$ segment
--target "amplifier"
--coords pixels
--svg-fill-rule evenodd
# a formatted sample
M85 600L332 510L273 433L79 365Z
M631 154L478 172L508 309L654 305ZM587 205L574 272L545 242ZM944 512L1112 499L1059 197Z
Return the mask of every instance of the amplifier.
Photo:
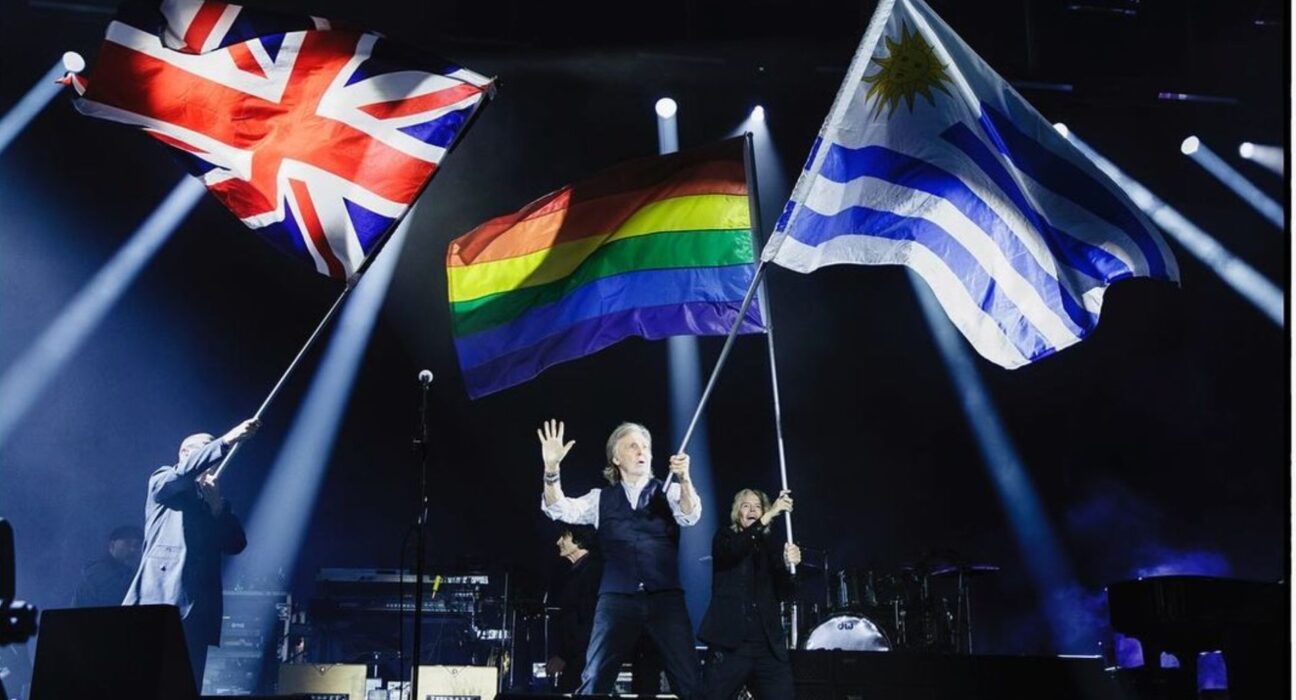
M286 694L298 693L316 696L335 696L340 700L364 700L366 692L365 683L368 668L364 665L353 664L318 665L310 664L280 664L279 669L278 692Z
M498 670L492 666L419 666L419 684L420 700L495 700L498 688Z

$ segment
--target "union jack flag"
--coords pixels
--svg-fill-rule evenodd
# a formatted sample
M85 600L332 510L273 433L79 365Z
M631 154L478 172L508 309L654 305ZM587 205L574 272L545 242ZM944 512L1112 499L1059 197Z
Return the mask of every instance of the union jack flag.
M212 193L244 223L280 249L332 277L343 279L355 272L395 222L408 210L474 112L494 90L491 79L368 32L315 17L290 16L204 0L164 0L161 5L128 2L109 26L90 81L72 74L64 80L81 95L75 106L85 115L134 125L175 150Z

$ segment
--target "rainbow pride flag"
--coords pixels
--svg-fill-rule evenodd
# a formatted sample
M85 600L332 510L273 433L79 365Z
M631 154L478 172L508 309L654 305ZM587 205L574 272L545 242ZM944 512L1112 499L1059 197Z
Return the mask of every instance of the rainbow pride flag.
M586 356L632 335L654 340L674 335L724 335L729 332L756 269L751 235L742 139L733 139L697 149L631 161L546 195L513 214L492 219L451 243L446 257L453 334L468 393L477 398L529 380L551 365ZM739 330L747 334L765 330L760 310L752 304Z

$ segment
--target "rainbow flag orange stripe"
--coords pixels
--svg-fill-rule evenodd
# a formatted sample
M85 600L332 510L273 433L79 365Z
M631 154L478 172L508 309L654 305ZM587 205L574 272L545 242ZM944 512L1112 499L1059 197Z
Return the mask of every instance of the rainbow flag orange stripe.
M469 394L475 398L527 381L549 366L590 354L632 335L652 339L676 335L727 335L755 271L741 139L733 139L690 151L627 162L590 179L564 187L511 214L487 222L452 242L447 253L447 275L454 337ZM747 333L764 330L759 308L751 306L740 330Z

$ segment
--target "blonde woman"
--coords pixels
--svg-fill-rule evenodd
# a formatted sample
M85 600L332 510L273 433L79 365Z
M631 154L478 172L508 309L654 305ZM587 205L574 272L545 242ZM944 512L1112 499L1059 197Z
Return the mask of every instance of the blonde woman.
M800 549L790 541L781 548L774 544L770 535L770 523L781 514L793 510L793 501L788 491L783 491L772 505L764 492L744 488L734 497L729 524L718 531L713 539L712 562L713 571L712 596L698 636L709 646L704 676L702 697L708 700L730 700L745 683L758 700L776 700L794 697L793 679L777 602L792 598L795 586L789 568L801 563Z

